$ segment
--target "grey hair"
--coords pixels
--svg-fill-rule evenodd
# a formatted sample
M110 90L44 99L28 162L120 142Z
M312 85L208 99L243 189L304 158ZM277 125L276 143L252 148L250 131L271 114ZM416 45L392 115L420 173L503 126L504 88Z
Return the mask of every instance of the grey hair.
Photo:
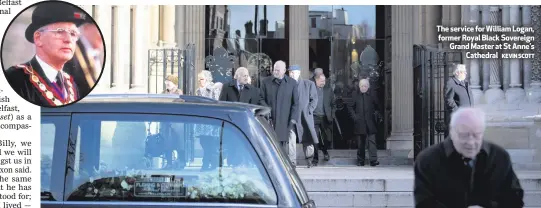
M275 62L274 66L275 70L277 68L283 69L286 69L286 63L284 61L280 60L279 60Z
M200 76L201 76L205 78L208 82L212 82L213 80L213 78L211 72L207 70L203 70L197 75Z
M235 72L234 79L238 79L239 78L239 74L246 73L244 74L249 75L249 72L247 68L243 67L239 67Z
M461 120L465 118L469 119L473 119L471 118L478 120L481 124L484 130L486 126L486 116L485 112L481 109L472 107L461 107L451 114L451 117L449 125L450 129L451 129L455 128L458 124L464 122Z
M321 68L318 68L314 69L314 74L323 73L323 69Z
M360 86L363 82L367 84L368 88L370 88L370 83L368 79L361 79L359 82L359 88Z
M464 64L452 64L453 74L455 74L456 75L458 71L466 71L466 65Z

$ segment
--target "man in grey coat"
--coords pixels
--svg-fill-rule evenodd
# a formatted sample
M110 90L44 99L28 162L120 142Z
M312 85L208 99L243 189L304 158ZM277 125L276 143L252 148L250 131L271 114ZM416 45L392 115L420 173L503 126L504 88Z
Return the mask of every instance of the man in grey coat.
M313 113L317 105L318 101L318 97L315 84L314 82L300 78L301 72L300 66L296 65L292 65L289 69L289 76L296 80L298 85L299 105L299 110L300 114L297 119L296 129L297 137L303 145L303 149L305 156L306 161L307 159L308 168L312 167L312 162L315 150L315 144L318 144L318 138L314 126L314 122Z
M261 92L265 102L271 109L271 124L274 128L282 148L289 158L293 166L296 166L296 134L294 130L299 115L297 82L293 79L291 77L285 76L286 68L285 62L281 61L277 61L274 65L273 76L267 77L261 82Z

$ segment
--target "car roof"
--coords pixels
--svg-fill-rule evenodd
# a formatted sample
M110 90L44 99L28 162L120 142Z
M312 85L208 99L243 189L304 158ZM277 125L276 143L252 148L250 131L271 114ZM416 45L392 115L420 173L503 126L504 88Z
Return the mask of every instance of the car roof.
M270 108L262 106L255 105L237 102L218 101L213 99L199 96L164 94L90 94L76 103L66 106L54 108L41 108L41 112L46 114L51 113L144 113L167 114L177 114L198 116L213 117L225 119L232 114L239 114L252 113L255 115L263 115L270 112Z

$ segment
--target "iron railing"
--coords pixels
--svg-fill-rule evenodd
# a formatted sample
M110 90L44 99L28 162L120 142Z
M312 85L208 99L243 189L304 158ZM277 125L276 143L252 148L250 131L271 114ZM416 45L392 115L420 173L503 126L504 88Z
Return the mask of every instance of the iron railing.
M450 111L445 103L445 93L446 83L452 74L451 64L458 64L463 62L463 55L461 51L457 51L422 45L415 45L413 49L414 55L413 59L414 87L414 142L415 156L424 149L430 146L438 143L444 141L447 136Z
M171 74L176 74L179 79L178 87L187 95L193 95L195 91L195 81L196 77L195 66L196 53L195 52L195 44L188 44L184 49L180 48L171 48L149 49L148 54L148 93L161 93L165 88L165 83L164 81L167 76Z

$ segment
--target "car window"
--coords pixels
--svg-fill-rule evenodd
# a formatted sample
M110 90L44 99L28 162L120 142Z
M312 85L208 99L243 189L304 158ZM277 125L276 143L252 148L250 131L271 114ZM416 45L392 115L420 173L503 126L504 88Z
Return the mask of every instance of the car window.
M53 161L59 161L54 164L60 164L63 166L65 163L65 155L58 151L65 151L65 149L56 149L55 146L62 146L68 138L70 117L68 116L41 116L41 156L40 160L41 174L41 196L42 200L62 200L62 196L60 193L62 187L58 187L58 185L50 182L53 181L53 171L57 174L63 174L65 170L53 169ZM63 155L64 159L61 159Z
M277 205L277 195L258 156L243 133L237 127L219 120L199 117L141 114L77 114L73 116L72 131L76 133L73 150L74 154L67 158L73 171L68 171L66 190L67 201L140 201L165 202L220 202Z
M295 169L291 165L288 158L282 148L281 149L276 140L277 136L274 130L263 117L258 117L257 119L263 128L269 140L278 150L278 155L282 162L286 167L286 172L291 182L292 189L294 190L301 203L304 204L309 202L309 197L306 192L306 190L302 182Z

